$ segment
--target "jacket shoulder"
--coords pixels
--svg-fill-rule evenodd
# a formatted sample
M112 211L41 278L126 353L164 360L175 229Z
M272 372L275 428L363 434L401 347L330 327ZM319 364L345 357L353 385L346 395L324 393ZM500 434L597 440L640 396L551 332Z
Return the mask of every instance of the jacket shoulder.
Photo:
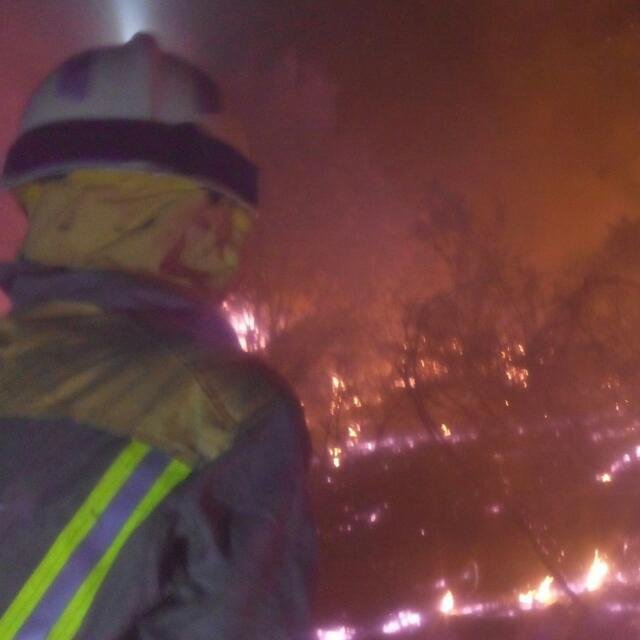
M142 440L190 463L213 460L230 447L239 435L254 424L274 406L284 403L289 407L288 415L301 415L300 407L288 384L274 371L258 359L239 351L210 352L188 342L159 341L123 317L77 313L60 318L50 317L0 324L0 414L40 419L59 419L68 418L118 435Z
M255 356L242 353L229 357L223 358L207 356L199 359L193 366L194 374L209 399L220 413L220 418L225 422L243 428L249 427L273 407L278 405L286 407L294 419L303 420L302 408L291 386L277 371Z

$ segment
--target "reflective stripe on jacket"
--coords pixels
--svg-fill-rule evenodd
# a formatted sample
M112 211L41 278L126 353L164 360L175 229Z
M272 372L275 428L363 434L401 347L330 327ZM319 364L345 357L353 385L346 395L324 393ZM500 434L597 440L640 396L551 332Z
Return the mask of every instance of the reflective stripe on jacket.
M118 274L43 270L28 263L0 267L0 282L15 302L12 316L0 324L0 631L0 638L173 639L295 639L307 637L309 587L314 565L315 543L306 494L307 434L298 404L275 375L237 350L230 330L215 313L202 315L201 308L178 295Z

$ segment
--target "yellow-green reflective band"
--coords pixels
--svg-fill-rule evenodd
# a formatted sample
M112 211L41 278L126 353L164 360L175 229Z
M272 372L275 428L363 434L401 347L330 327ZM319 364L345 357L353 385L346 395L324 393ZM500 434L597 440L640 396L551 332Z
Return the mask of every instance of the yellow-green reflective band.
M134 441L122 451L108 469L70 521L56 539L38 566L31 575L0 620L0 639L9 640L15 636L34 610L76 549L88 535L100 517L149 451L149 446Z
M110 546L81 585L68 605L48 635L46 640L70 640L75 636L88 612L99 589L121 550L129 538L173 488L189 475L190 469L187 465L177 460L173 460L151 487L124 524Z

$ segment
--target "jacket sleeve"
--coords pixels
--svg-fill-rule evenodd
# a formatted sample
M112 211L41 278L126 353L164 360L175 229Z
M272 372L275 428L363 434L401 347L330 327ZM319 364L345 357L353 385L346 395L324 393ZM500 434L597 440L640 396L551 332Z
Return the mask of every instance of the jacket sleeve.
M169 542L162 574L164 598L161 604L141 617L130 637L140 640L173 640L188 638L192 640L297 640L311 637L309 628L311 589L315 568L316 545L307 492L306 478L309 456L308 433L301 413L292 402L278 402L238 439L230 451L194 475L176 494L174 502L179 513Z

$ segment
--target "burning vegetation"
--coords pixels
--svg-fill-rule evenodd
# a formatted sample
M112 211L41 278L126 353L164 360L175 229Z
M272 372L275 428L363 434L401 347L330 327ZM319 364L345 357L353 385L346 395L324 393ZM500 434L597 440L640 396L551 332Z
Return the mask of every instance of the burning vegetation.
M640 224L623 221L590 258L552 276L539 274L516 254L506 239L478 227L461 201L445 191L434 189L424 218L417 221L414 241L421 246L430 269L421 276L423 285L393 299L380 294L378 305L350 306L348 295L336 295L327 308L324 290L306 297L277 289L247 289L225 307L244 349L263 352L296 384L309 419L316 448L314 472L324 554L323 579L332 586L320 596L320 622L349 606L357 625L345 611L345 624L319 628L318 639L355 638L375 628L384 636L432 626L440 618L515 618L559 607L570 608L597 601L610 612L628 612L630 596L621 591L636 592L640 575L638 540L623 509L615 512L605 532L596 524L610 509L608 492L631 480L640 456L640 411L635 402L640 395L640 263L632 247L640 245ZM383 576L412 561L404 556L415 552L425 567L407 569L402 586L379 582L367 608L335 586L338 558L363 546L386 560L387 569L368 570ZM410 470L404 495L394 471L402 459ZM368 574L354 557L353 588ZM422 550L401 545L411 527ZM459 550L453 544L462 527L473 527ZM413 515L397 506L409 494L415 503ZM496 549L486 536L504 538L503 549ZM478 527L476 517L492 524Z

